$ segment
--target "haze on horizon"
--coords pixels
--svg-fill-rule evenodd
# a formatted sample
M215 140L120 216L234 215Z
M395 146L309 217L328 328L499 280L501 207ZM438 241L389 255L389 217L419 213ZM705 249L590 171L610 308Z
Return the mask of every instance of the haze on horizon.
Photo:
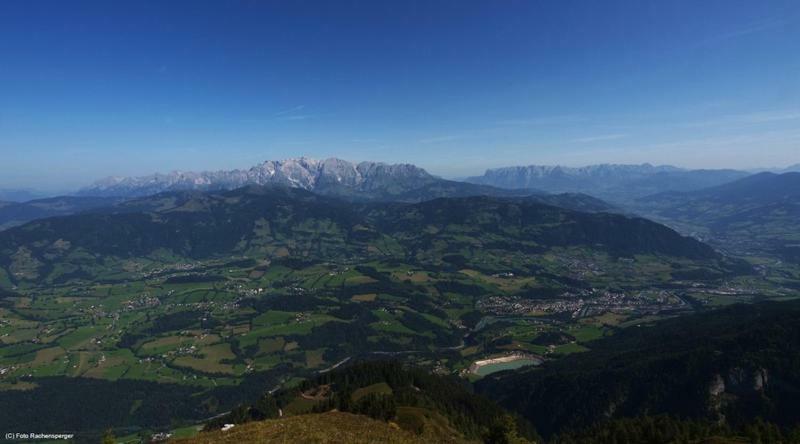
M260 162L302 156L413 163L445 178L478 174L491 167L532 164L654 163L696 168L738 168L780 167L800 162L800 3L790 0L751 2L632 1L615 0L600 2L479 2L475 1L389 2L352 1L256 2L3 2L0 12L0 186L70 190L110 175L145 175L157 172L246 168Z

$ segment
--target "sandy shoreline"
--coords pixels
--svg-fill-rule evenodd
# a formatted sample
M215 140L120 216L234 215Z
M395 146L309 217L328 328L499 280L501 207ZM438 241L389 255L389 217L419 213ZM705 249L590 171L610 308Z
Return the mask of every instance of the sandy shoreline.
M468 369L470 373L477 374L478 370L484 366L488 365L512 362L520 360L530 360L542 362L543 358L537 355L529 353L514 353L509 355L481 360L478 360L472 363Z

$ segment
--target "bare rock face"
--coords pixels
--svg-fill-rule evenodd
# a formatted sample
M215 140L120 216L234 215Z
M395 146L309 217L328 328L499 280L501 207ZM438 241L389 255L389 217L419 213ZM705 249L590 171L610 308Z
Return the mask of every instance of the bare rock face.
M726 388L724 380L720 374L715 374L709 386L709 394L712 396L718 396L724 393Z
M768 372L765 368L760 368L755 371L753 377L753 390L763 392L768 383Z

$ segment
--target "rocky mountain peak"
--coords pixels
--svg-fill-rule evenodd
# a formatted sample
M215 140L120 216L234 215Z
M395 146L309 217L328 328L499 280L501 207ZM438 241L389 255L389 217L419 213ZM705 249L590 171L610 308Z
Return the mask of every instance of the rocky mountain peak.
M191 190L221 190L237 188L248 185L275 185L300 188L325 194L343 194L367 191L393 190L400 191L413 189L437 180L423 169L409 164L392 165L376 162L366 162L354 163L336 158L321 160L305 157L277 161L268 160L245 170L240 169L217 171L191 172L175 171L165 174L157 173L152 175L139 177L111 177L100 180L80 191L80 195L137 197L168 191Z

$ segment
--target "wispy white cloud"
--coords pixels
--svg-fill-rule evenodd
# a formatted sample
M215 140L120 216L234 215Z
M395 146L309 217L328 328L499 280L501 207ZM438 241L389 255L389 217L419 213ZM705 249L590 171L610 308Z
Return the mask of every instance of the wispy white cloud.
M791 21L791 17L773 17L750 23L739 28L735 29L715 35L701 42L701 45L712 45L750 35L783 27L789 25Z
M571 142L578 143L588 143L604 141L612 140L616 140L625 138L629 135L625 134L604 134L600 135L584 137L571 140Z
M783 110L779 111L770 111L730 115L708 120L691 122L685 124L684 126L690 128L698 128L720 126L727 126L754 125L777 122L796 120L800 120L800 110Z
M312 118L312 116L310 115L291 115L283 118L283 120L295 121L306 120Z
M296 113L301 111L305 109L305 105L297 105L297 106L287 109L279 111L274 114L275 117L278 117Z
M461 140L467 136L461 135L444 135L446 136L441 136L422 139L418 141L418 143L425 144L431 144L448 142L452 141Z
M514 126L541 126L558 125L574 123L585 121L585 117L573 115L562 115L560 116L549 116L528 118L510 119L497 122L499 125Z
M311 114L306 113L302 114L300 113L305 110L306 106L304 105L299 105L294 107L277 112L273 116L276 120L291 121L301 121L310 119L315 117Z

